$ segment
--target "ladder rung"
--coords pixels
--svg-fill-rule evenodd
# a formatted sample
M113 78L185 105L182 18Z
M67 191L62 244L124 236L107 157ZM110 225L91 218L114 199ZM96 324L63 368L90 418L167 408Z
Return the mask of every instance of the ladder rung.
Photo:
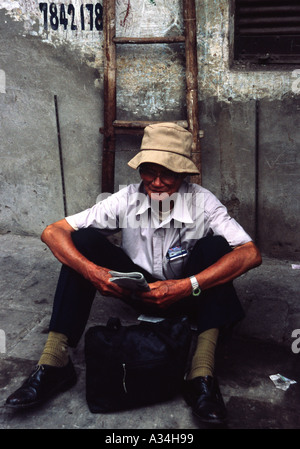
M115 37L113 38L113 42L117 44L157 44L162 43L166 44L171 43L178 43L185 42L185 36L178 36L170 37L172 36L164 37L146 37L142 38L126 37Z
M147 126L151 124L160 123L164 121L128 121L116 120L113 122L113 126L115 129L115 134L137 134L143 133L143 129ZM185 128L188 128L188 122L185 120L180 120L176 121L171 121Z

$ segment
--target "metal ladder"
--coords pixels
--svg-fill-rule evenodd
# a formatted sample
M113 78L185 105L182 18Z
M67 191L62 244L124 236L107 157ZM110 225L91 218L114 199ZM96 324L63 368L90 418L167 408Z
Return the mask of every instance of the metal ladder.
M116 99L116 45L127 44L156 44L185 43L186 98L187 120L175 121L180 125L188 129L193 134L193 139L192 158L199 170L200 175L193 175L192 181L201 185L201 164L200 141L199 119L198 102L198 86L197 77L198 73L197 60L196 19L195 0L183 0L184 35L180 35L173 37L144 37L140 38L120 37L116 37L115 18L115 0L103 0L103 11L104 19L103 23L104 39L104 127L99 130L103 135L102 174L102 192L113 193L114 189L115 155L115 136L118 134L142 134L146 125L157 121L125 121L117 120L116 113L117 108Z

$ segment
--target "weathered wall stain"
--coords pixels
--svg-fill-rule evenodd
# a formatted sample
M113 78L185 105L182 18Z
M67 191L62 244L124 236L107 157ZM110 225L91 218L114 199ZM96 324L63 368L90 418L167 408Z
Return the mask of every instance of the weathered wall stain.
M0 69L0 93L6 93L6 78L5 71Z
M265 98L276 99L292 94L292 85L296 81L292 78L290 70L280 71L266 71L262 70L249 72L243 67L239 70L231 70L230 65L231 44L233 37L233 18L230 14L229 0L201 0L196 2L198 30L197 36L198 42L199 90L200 99L214 96L220 101L259 99ZM43 15L39 8L39 2L32 0L2 0L0 7L6 9L8 14L16 20L22 21L24 25L24 33L39 36L46 42L56 46L64 44L81 52L83 57L88 64L102 71L103 62L102 41L103 36L100 30L90 30L87 22L85 31L81 29L80 11L82 0L72 0L76 12L74 23L78 30L64 30L63 26L59 26L57 30L44 29ZM118 34L131 36L156 35L167 35L174 32L182 32L181 9L181 2L177 0L171 2L164 0L116 0L117 18L116 24ZM85 9L85 20L89 21L88 13ZM137 74L141 75L145 71L139 72L139 68L136 64ZM98 2L91 0L89 3L95 6ZM133 88L131 83L128 88Z
M66 45L69 50L78 52L82 58L88 65L97 69L101 69L103 62L102 42L103 36L102 28L99 20L102 15L102 2L95 0L89 0L85 3L80 0L67 0L64 2L58 2L31 0L2 0L0 6L10 18L23 24L23 36L29 35L41 39L43 43L52 45L57 48Z
M124 1L124 0L123 0L125 10L124 11L120 11L119 15L122 17L123 15L123 19L121 18L120 18L119 22L121 27L124 27L128 24L127 19L131 20L130 19L130 15L132 19L130 0L126 0L127 1L127 5L126 6ZM122 3L122 2L122 1L118 1L120 7Z

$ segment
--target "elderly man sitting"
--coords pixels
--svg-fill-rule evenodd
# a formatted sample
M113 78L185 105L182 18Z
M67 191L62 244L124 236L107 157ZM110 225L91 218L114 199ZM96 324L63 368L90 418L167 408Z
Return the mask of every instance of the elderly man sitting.
M186 176L199 173L191 158L192 134L174 123L162 123L146 126L140 152L129 162L129 166L140 171L141 183L129 185L86 210L50 225L43 231L42 238L62 265L54 300L48 338L36 369L20 388L7 399L7 405L16 408L28 407L46 401L55 394L72 386L76 381L76 374L67 348L76 346L84 331L96 291L106 296L121 298L141 310L166 316L181 313L189 314L195 317L198 337L190 371L184 383L184 396L196 416L207 422L222 422L226 416L226 411L214 372L215 349L220 331L228 329L244 317L244 313L231 281L261 263L261 255L251 238L237 222L229 216L227 210L213 194L201 186L185 181ZM132 299L127 290L110 281L110 270L121 271L141 271L150 285L150 290L138 293L138 298ZM118 247L112 244L106 235L122 230L122 246Z

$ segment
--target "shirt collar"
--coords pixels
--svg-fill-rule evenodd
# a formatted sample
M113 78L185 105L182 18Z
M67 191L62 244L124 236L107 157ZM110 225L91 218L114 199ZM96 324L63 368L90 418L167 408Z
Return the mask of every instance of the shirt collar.
M136 210L136 215L141 215L151 207L150 199L145 190L143 184L142 180L141 182L138 189L138 193L141 194L141 198L143 198L139 206Z
M192 197L191 199L192 193L188 193L188 183L184 180L179 189L178 193L180 194L177 201L175 201L174 209L171 214L171 218L181 223L192 224L193 222L192 215L191 217Z
M194 222L190 213L192 205L192 193L188 193L188 183L184 180L178 191L179 194L177 199L175 202L174 207L169 216L162 224L166 224L173 219L180 223L192 224ZM144 189L143 183L141 181L138 191L144 194L143 199L136 211L136 215L142 215L151 208L151 202L149 197L146 193Z

